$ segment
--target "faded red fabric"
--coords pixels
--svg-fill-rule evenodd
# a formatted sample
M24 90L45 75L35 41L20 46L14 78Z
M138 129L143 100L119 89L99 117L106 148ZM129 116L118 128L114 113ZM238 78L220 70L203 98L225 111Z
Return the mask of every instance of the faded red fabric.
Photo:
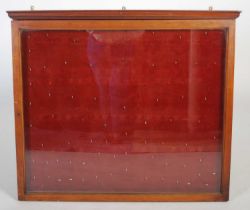
M225 41L225 30L166 30L152 31L22 31L24 106L25 113L26 165L27 191L90 192L165 192L216 192L220 191L221 171L223 102Z

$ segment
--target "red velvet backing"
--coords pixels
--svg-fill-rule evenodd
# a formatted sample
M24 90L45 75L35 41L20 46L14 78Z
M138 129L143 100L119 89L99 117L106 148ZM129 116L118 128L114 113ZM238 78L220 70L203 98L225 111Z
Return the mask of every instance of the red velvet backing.
M225 38L225 30L158 30L154 31L22 31L23 72L26 155L26 178L28 191L59 192L132 192L158 193L185 192L216 192L220 191L221 173L224 74Z

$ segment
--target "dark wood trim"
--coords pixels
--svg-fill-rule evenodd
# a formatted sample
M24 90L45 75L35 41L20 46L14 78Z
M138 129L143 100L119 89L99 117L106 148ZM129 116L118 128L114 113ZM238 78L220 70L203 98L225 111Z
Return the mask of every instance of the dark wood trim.
M42 11L36 10L38 11L8 11L8 16L15 20L85 20L113 20L111 19L120 20L154 20L152 19L159 20L193 20L216 19L236 19L239 15L241 11L205 11L199 10L193 11L171 10L147 10L149 11L141 10L81 10L52 10Z
M57 20L38 20L40 21L34 20L24 20L20 21L14 21L18 26L20 30L166 30L195 29L202 29L207 30L220 29L224 29L229 27L232 20L170 20L172 21L166 20L150 20L144 21L136 20L130 21L132 20L118 20L120 21L112 20L90 20L92 21L86 20L63 20L65 21Z
M221 193L225 196L225 200L229 199L230 172L231 152L231 141L232 133L233 101L233 97L234 75L234 68L235 34L235 23L236 22L232 21L228 29L227 34L226 46L225 71L226 71L225 76L224 99L224 106L223 129L223 144L222 171Z
M126 201L135 202L152 202L150 201L156 202L169 201L173 202L180 201L185 202L202 201L200 202L209 201L226 201L224 195L220 193L198 193L176 194L138 194L116 193L118 194L110 193L97 194L91 193L74 194L46 193L30 193L32 194L27 194L22 197L22 200L32 201L36 200L37 201L106 201L111 201L122 202Z
M18 186L18 198L21 199L24 197L26 185L25 176L25 147L24 126L24 122L23 99L23 88L22 75L21 52L20 29L17 24L14 23L16 22L12 22L12 43L13 65L13 69L14 101L15 124L16 149L17 174Z

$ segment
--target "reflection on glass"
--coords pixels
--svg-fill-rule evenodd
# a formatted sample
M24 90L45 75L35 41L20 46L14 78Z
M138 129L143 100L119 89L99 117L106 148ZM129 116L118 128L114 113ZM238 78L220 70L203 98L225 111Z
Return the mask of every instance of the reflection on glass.
M221 179L222 132L224 74L225 30L167 30L153 31L28 31L22 32L24 95L26 152L26 174L27 192L81 192L156 193L219 192Z

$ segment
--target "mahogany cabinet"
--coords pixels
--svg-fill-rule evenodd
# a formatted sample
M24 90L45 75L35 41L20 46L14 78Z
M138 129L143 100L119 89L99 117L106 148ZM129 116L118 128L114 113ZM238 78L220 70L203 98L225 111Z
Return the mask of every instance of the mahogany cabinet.
M230 153L231 143L234 64L235 19L239 16L239 11L8 11L12 24L15 118L18 183L18 199L23 200L103 201L223 201L229 198Z

